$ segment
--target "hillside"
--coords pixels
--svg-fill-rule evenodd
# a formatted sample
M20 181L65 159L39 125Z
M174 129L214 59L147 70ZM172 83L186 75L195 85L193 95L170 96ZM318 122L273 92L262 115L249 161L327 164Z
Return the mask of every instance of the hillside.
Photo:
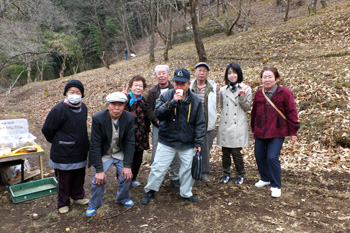
M209 187L199 183L195 190L206 203L196 206L186 207L182 203L175 206L174 213L167 213L158 197L157 203L143 208L139 203L135 214L132 210L124 211L112 209L120 213L105 221L111 224L114 217L125 220L116 229L131 229L135 232L149 232L153 231L166 232L170 229L177 229L183 232L192 232L199 227L199 232L208 232L212 230L206 221L216 227L212 232L229 231L230 225L217 217L239 218L239 214L227 213L225 209L218 210L223 203L229 202L239 209L248 211L239 222L243 225L236 230L266 232L272 231L307 232L342 232L350 229L348 213L338 207L344 204L349 209L350 139L350 4L347 0L330 1L327 9L319 10L315 16L308 16L299 8L290 13L294 17L285 24L277 15L284 15L279 12L273 17L253 26L246 32L227 37L222 33L204 39L208 62L211 68L210 77L222 86L225 67L231 62L237 62L242 67L246 83L252 87L254 93L259 88L260 82L259 73L264 66L277 66L283 79L281 84L292 90L296 100L301 126L296 144L285 143L281 157L283 172L287 175L284 182L290 186L286 190L285 198L275 204L259 206L259 203L265 203L265 196L256 194L251 188L257 176L257 172L252 146L243 150L245 162L249 170L247 186L238 188L233 185L223 188L217 184L221 173L221 148L214 146L211 157L215 185ZM91 116L105 107L105 98L107 94L121 89L133 75L140 74L146 78L149 87L155 84L154 69L155 65L164 63L161 50L156 50L156 64L149 64L147 54L128 61L122 61L112 65L110 69L102 68L55 80L30 84L14 90L10 95L0 95L0 119L27 118L30 125L30 131L38 138L37 143L41 145L46 152L44 162L47 166L45 170L48 176L54 176L52 170L48 167L49 145L44 139L40 131L47 114L56 103L63 99L63 89L68 79L79 79L84 83L86 92L83 99L89 110L88 124L91 125ZM36 200L20 205L13 205L6 190L0 189L0 196L3 204L9 205L0 216L11 215L13 220L26 219L28 232L61 232L65 228L60 222L80 233L79 226L87 232L94 232L95 224L103 228L100 230L108 232L111 226L102 227L95 221L88 221L83 217L84 209L72 216L77 222L71 222L69 217L57 216L51 220L43 218L35 225L28 216L34 211L42 211L46 214L54 212L54 204L41 204ZM169 52L169 65L172 71L181 67L192 71L197 60L195 47L193 41L174 46ZM271 1L256 1L254 7L262 12L278 11L271 6ZM137 228L141 223L151 218L159 225L148 228ZM186 228L181 225L181 221L186 221L182 211L195 220ZM142 173L146 184L149 166L146 154ZM91 168L85 182L87 194L90 194L90 181L93 172ZM159 209L156 216L169 216L160 223L153 214ZM142 189L134 194L137 203L142 196ZM247 228L248 224L243 218L252 219L253 228ZM292 203L294 198L303 198L302 204ZM232 195L237 195L245 201L232 200ZM15 227L10 223L6 224L0 220L2 227ZM133 219L133 214L140 216L148 215L143 219ZM208 218L202 217L201 210L209 213ZM314 196L320 195L321 199L305 200ZM258 216L268 210L270 214L263 217ZM292 205L306 205L295 210ZM110 200L114 194L110 192L106 194ZM165 207L172 207L168 198ZM21 214L23 206L30 209ZM303 189L303 184L308 184L310 189ZM177 195L171 201L179 202ZM50 197L51 202L55 203L55 197ZM36 210L33 206L40 206L40 210ZM163 193L169 193L168 186ZM52 222L53 228L47 228ZM204 225L196 223L196 219ZM221 192L222 196L213 190Z

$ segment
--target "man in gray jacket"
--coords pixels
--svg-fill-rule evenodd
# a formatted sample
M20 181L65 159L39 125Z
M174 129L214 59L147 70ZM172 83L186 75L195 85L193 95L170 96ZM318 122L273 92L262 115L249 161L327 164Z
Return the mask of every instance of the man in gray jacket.
M212 146L215 133L215 126L217 118L217 108L219 93L219 89L216 83L212 80L208 79L210 69L208 64L204 62L201 62L196 64L194 73L196 78L191 84L190 89L193 92L201 99L204 114L206 122L206 132L203 146L201 151L202 161L202 181L206 182L210 181L209 177L210 165L209 161L210 157L210 151Z
M155 114L159 121L159 142L154 161L151 166L151 170L148 178L148 182L144 189L146 193L140 202L145 205L149 203L155 192L159 190L165 175L176 153L178 153L181 161L179 174L180 186L180 196L191 202L197 202L198 198L192 192L194 181L191 174L192 159L196 151L200 152L203 142L206 128L202 104L199 98L189 90L190 84L190 73L185 69L176 69L173 80L175 89L169 90L161 95L157 101L156 105Z
M134 130L134 126L135 118L133 114L127 111L124 111L125 105L124 105L127 99L126 95L120 92L115 92L106 96L107 104L107 108L95 114L92 118L90 151L89 156L89 167L93 165L95 172L91 185L91 195L88 208L86 212L86 216L93 216L102 204L102 200L104 193L104 186L107 182L106 172L113 164L117 169L118 185L118 189L116 197L116 202L127 207L131 207L135 204L129 197L129 190L132 178L131 164L132 164L135 147Z

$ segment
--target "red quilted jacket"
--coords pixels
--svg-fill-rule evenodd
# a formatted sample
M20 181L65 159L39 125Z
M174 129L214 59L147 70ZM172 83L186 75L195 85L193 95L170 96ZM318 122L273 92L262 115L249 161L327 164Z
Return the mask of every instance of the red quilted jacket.
M254 96L252 112L251 113L251 123L252 131L255 137L262 139L274 138L290 136L296 136L297 132L300 127L300 123L298 121L298 115L292 92L287 88L278 85L278 86L271 99L277 108L286 116L287 120L283 119L281 115L271 106L265 98L262 92L262 89L259 89Z

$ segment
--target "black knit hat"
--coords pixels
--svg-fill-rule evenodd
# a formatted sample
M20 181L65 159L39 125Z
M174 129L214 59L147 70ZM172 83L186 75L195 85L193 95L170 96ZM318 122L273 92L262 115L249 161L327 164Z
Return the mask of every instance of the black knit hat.
M70 87L74 87L78 88L81 91L82 95L82 99L84 96L84 87L82 83L78 80L69 80L64 89L64 93L63 94L65 97L66 93Z

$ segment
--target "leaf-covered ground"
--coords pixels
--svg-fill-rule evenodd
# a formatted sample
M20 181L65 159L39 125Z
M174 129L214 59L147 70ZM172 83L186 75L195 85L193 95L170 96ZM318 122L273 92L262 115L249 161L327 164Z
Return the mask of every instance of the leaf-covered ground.
M85 207L76 206L66 215L58 215L55 207L56 199L54 195L18 204L12 204L8 190L0 187L0 200L4 210L0 212L0 232L64 232L68 227L70 232L118 232L122 231L139 232L227 232L347 232L350 228L350 90L350 2L345 1L329 1L327 9L319 10L316 16L306 16L306 10L295 9L290 13L294 17L287 22L283 22L283 12L279 12L270 1L255 1L253 10L255 18L263 14L267 15L260 23L250 27L248 31L228 37L220 34L204 39L209 64L211 68L210 77L216 81L220 86L224 85L223 76L226 65L231 62L238 62L242 67L246 83L252 87L254 92L259 88L260 82L259 73L263 66L277 66L283 78L282 84L293 91L298 109L301 126L297 143L293 145L287 141L284 145L281 156L283 172L283 183L282 196L279 200L270 198L268 189L256 189L253 184L259 179L252 146L243 150L247 173L246 182L241 186L234 185L232 181L227 185L219 185L221 174L221 149L215 145L211 151L212 179L210 184L196 183L194 189L200 200L197 204L189 204L181 200L176 189L169 187L167 179L154 200L147 206L141 206L140 201L143 194L143 188L131 189L131 196L137 205L128 210L114 203L115 187L114 171L110 171L104 205L95 218L88 219L84 216ZM42 136L40 130L47 114L54 105L63 98L63 88L68 79L77 78L85 84L86 94L84 100L89 110L89 126L93 114L104 108L106 95L121 88L134 74L142 74L146 79L150 88L155 83L154 70L155 65L165 63L160 49L156 54L156 64L149 64L147 55L112 65L110 70L102 68L82 73L72 77L38 83L33 83L13 91L10 96L1 95L0 110L0 119L25 118L29 119L30 129L46 152L44 160L46 176L54 176L48 165L49 145ZM197 60L196 50L193 42L188 42L174 47L169 52L169 64L172 70L182 67L192 71ZM149 168L149 152L147 152L139 180L146 184ZM91 179L93 171L89 168L87 174L85 187L89 197ZM39 213L39 219L33 220L32 213ZM30 161L33 166L37 166L37 161ZM269 22L268 11L273 16Z

